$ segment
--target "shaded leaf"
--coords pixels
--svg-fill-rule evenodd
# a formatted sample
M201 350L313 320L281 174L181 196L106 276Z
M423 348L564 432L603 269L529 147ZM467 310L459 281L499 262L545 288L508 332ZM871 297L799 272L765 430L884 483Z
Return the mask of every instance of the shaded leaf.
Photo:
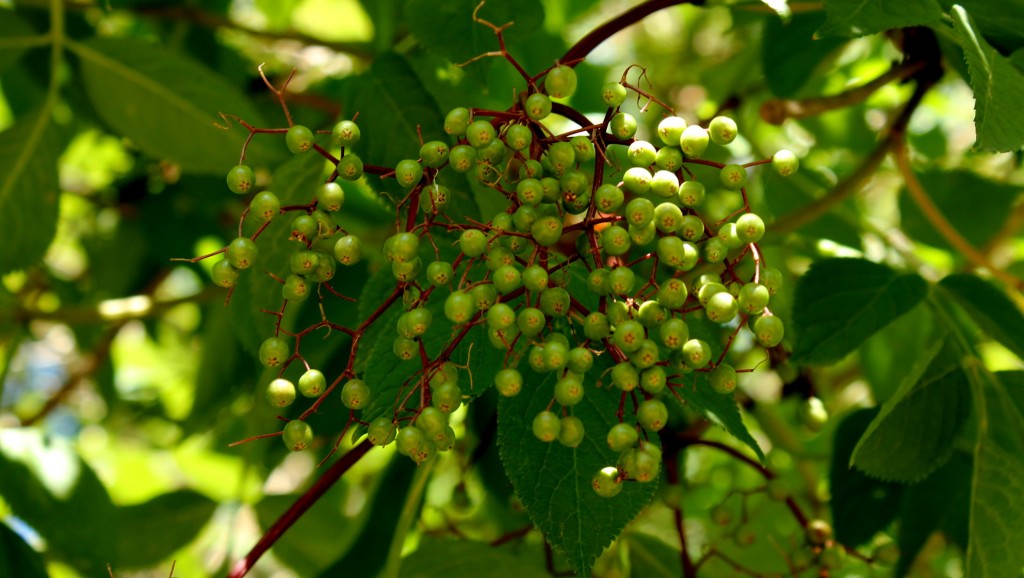
M1024 315L1003 291L999 290L989 282L971 274L956 274L947 276L940 282L940 286L953 296L957 302L985 332L1024 361Z
M941 212L953 226L972 246L981 247L991 240L1009 216L1012 208L1021 191L1020 187L985 179L970 171L935 171L918 174L922 185ZM937 232L907 193L900 196L900 212L902 229L913 239L943 249L952 249L944 237Z
M830 503L836 539L841 543L856 546L866 543L878 532L885 529L897 515L903 488L900 484L882 481L869 477L850 466L850 459L859 439L879 412L878 408L860 410L845 417L835 430L829 477L831 498Z
M683 575L679 551L670 547L662 541L650 536L630 531L628 535L629 556L630 565L633 575L648 578L676 578Z
M179 54L158 46L130 38L97 38L69 45L80 59L83 81L92 104L105 122L149 155L178 163L187 171L222 174L238 162L239 152L246 136L245 130L236 125L230 131L217 128L214 123L224 123L217 113L234 114L257 126L265 126L259 114L236 88L211 71ZM250 156L260 152L264 142L256 138L250 151Z
M1024 47L1024 0L1002 0L996 3L989 0L939 0L947 12L951 12L953 7L958 5L964 8L971 17L977 28L984 36L987 41L999 49L1002 54L1009 54Z
M694 386L686 385L675 389L681 398L695 410L722 427L732 435L751 449L761 461L765 462L765 455L745 425L738 404L732 395L723 395L714 391L708 380L708 374L704 372L695 372Z
M553 373L539 374L527 369L522 372L526 386L517 396L499 400L498 442L502 461L517 493L532 521L545 535L550 544L565 554L579 575L587 576L596 558L652 499L657 483L625 483L620 493L612 498L600 497L590 483L601 468L616 464L619 456L605 444L605 434L618 421L616 417L621 392L615 389L599 389L588 379L584 399L572 408L572 413L583 422L586 436L577 448L569 448L558 443L542 443L532 433L532 419L549 405L556 379ZM597 375L609 366L608 356L601 356L590 373Z
M122 567L140 568L156 564L172 555L176 551L194 541L209 520L218 505L210 498L192 491L182 490L160 495L146 503L118 508L119 539L118 548L118 565Z
M938 21L943 15L943 11L937 0L904 0L896 3L886 0L827 0L824 2L827 15L826 22L816 34L821 37L832 36L858 37L891 29L923 25Z
M969 457L958 452L944 465L923 481L906 488L900 514L900 529L898 543L901 555L895 570L896 577L902 577L907 575L914 560L933 532L942 531L955 543L966 547L967 537L967 524L970 498L972 465Z
M448 578L452 576L486 576L490 578L521 578L545 573L544 568L514 555L505 550L494 547L482 542L428 539L421 543L418 549L403 560L398 578Z
M0 72L19 60L22 56L34 43L36 32L31 26L11 10L0 9Z
M947 341L940 340L933 343L924 356L919 359L894 396L883 405L879 414L869 426L853 451L850 463L870 475L879 479L912 482L921 480L943 464L953 452L955 439L968 418L970 411L967 377L961 365L960 357Z
M765 79L773 94L779 97L787 98L795 96L811 77L816 68L838 47L845 44L846 40L834 37L817 39L812 35L822 24L823 16L820 12L796 13L786 22L773 18L767 19L762 40L762 66L765 72Z
M966 578L992 578L1017 575L1024 565L1024 502L1021 498L1024 494L1024 417L1000 380L985 369L977 358L968 360L974 401L978 416L978 435L974 451L974 464L970 506L969 535L966 557Z
M933 310L925 303L920 303L910 311L873 335L861 347L859 352L865 377L870 385L876 403L883 403L893 396L905 378L914 368L914 364L906 361L922 359L929 345L934 343L935 319Z
M406 16L413 34L427 47L447 57L455 63L462 63L472 58L499 49L498 40L491 29L473 21L474 8L480 3L476 0L410 0L406 6ZM478 17L499 26L509 22L516 23L505 32L507 40L514 42L528 36L543 25L544 11L539 0L498 0L485 3Z
M793 312L793 318L796 341L794 348L794 361L810 364L822 364L838 361L858 347L864 340L911 309L924 298L928 288L925 281L917 274L900 274L885 266L861 259L834 258L816 262L797 284Z
M3 231L4 241L0 250L0 274L29 266L42 258L56 231L59 191L57 163L61 148L57 132L48 113L38 111L24 116L15 124L0 134L0 231Z
M118 536L117 511L111 502L106 490L93 471L68 445L43 438L38 432L7 429L0 432L0 493L12 511L44 539L52 556L65 562L86 576L103 576L106 572L106 563L117 563L117 546Z
M34 550L17 534L9 528L6 524L0 523L0 575L22 578L49 578L41 556Z
M981 36L967 12L960 6L954 6L951 13L969 68L972 88L975 96L975 124L977 135L976 148L983 151L1000 152L1020 150L1024 145L1024 119L1019 113L1019 103L1024 101L1024 73L998 52Z

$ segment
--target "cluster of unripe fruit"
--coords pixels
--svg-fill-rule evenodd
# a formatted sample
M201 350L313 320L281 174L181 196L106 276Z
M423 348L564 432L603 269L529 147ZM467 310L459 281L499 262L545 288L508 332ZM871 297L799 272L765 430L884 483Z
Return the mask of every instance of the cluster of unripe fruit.
M380 177L394 179L405 194L397 205L399 230L384 242L383 255L405 297L394 327L393 353L402 360L424 359L414 403L360 420L373 444L397 443L399 451L420 463L454 446L455 436L447 418L463 403L457 369L447 358L426 358L421 340L439 314L456 327L483 323L491 345L508 352L493 384L502 396L514 396L528 386L520 365L538 373L556 373L551 403L533 418L532 431L539 440L577 448L587 434L573 409L585 395L609 395L594 386L595 355L608 355L613 362L606 373L617 395L632 397L635 410L603 434L619 461L595 474L593 488L604 497L618 494L624 480L648 481L658 478L661 450L649 437L667 425L670 412L660 397L692 372L706 372L712 389L726 395L737 386L737 370L726 362L725 352L713 360L711 344L691 336L687 320L699 315L730 333L744 323L761 347L777 347L784 335L783 324L767 307L783 281L779 271L765 265L757 246L765 232L764 220L750 210L745 191L750 166L771 163L779 175L793 174L799 162L788 150L749 165L719 163L703 159L709 145L727 146L739 135L735 121L719 115L705 127L668 115L657 126L654 142L637 139L638 119L620 109L629 91L622 83L609 83L601 92L608 109L604 121L567 135L555 135L544 122L555 108L552 100L572 97L577 79L571 66L555 66L508 111L451 110L443 120L447 139L422 143L417 158L402 160ZM311 203L294 209L289 238L295 245L287 275L282 280L282 296L289 303L302 301L334 277L336 264L352 265L362 260L365 248L359 238L339 230L332 217L344 204L344 190L332 179L362 179L365 165L351 150L359 141L359 126L346 119L332 130L333 143L342 149L334 176L311 195ZM505 196L508 208L485 222L456 222L445 214L455 195L445 184L469 177ZM255 234L232 241L212 272L215 283L230 288L256 258ZM742 192L744 206L726 219L715 223L700 211L712 192L696 177L695 172L717 171L713 186ZM266 339L259 356L266 367L282 368L302 355L281 336ZM377 385L352 377L341 388L342 401L353 413L366 409ZM262 191L251 198L248 216L264 223L284 212L274 193ZM297 124L286 132L286 145L297 155L317 149L314 132ZM285 426L283 439L292 450L308 446L313 434L306 423L294 419ZM296 399L296 386L280 377L266 391L271 404L282 409ZM302 396L324 396L327 380L319 371L310 368L297 383ZM251 168L239 164L228 173L228 188L243 195L254 191ZM588 308L568 288L573 269L582 270L585 283L572 289L589 291L597 306ZM317 240L333 240L333 255L312 249ZM444 258L438 246L458 248L453 257ZM623 159L628 166L612 166L611 158Z

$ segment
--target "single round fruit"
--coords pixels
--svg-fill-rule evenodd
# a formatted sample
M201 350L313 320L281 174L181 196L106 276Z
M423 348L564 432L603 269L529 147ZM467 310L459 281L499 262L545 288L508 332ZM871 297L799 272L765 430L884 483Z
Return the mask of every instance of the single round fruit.
M380 446L386 446L396 439L396 428L393 422L386 417L380 416L371 421L367 430L367 435L368 439L373 445Z
M708 131L711 141L719 145L728 145L734 140L738 134L738 128L735 121L732 118L724 116L716 116L709 123Z
M349 147L355 145L359 140L361 136L360 130L357 124L350 120L341 120L332 128L332 141L336 146L345 147Z
M539 309L532 307L526 307L520 311L517 317L517 327L522 334L527 337L532 337L538 335L546 325L547 320L543 312Z
M613 225L603 229L600 236L601 246L604 251L609 255L614 256L622 255L629 251L632 244L628 230L618 225Z
M287 277L282 288L282 297L286 300L294 302L301 302L308 298L312 292L312 288L307 280L301 275L292 274Z
M531 227L531 234L534 240L540 245L544 247L549 247L554 245L561 239L563 228L563 223L561 218L553 216L546 216L537 219Z
M760 314L768 304L770 299L770 292L765 286L758 283L747 283L741 287L737 299L741 310L748 314Z
M729 292L718 292L710 298L705 306L705 312L708 319L716 323L723 324L728 323L734 319L739 311L739 305L735 297Z
M290 406L296 398L296 389L293 383L286 379L278 378L271 381L268 385L266 391L266 397L271 406L278 408L282 408Z
M460 249L467 257L472 258L478 257L482 255L486 252L488 240L486 235L480 229L464 229L459 238L459 245Z
M573 95L577 86L577 77L573 68L565 65L558 65L547 73L544 80L544 88L548 95L553 98L567 98Z
M444 305L444 312L447 319L453 323L458 324L468 322L477 311L472 298L469 294L464 291L453 291L446 299Z
M250 192L255 185L255 176L253 171L248 165L236 165L228 171L226 179L228 188L233 192L239 194L246 194Z
M614 136L620 139L625 140L633 138L637 130L637 122L635 117L628 113L620 112L614 115L609 122L608 127L609 132Z
M313 149L315 141L313 133L308 127L301 125L294 125L288 129L285 138L286 144L289 150L294 154L299 154L308 152Z
M609 82L602 87L601 94L602 101L610 108L614 108L619 106L624 102L627 95L627 90L623 85L617 82Z
M553 412L545 410L537 414L532 421L532 431L536 438L544 442L551 442L555 440L560 433L561 421L557 415Z
M405 159L400 161L396 164L394 176L399 185L406 189L410 189L420 182L423 174L423 167L417 160L411 159Z
M323 373L316 369L308 369L299 379L298 384L298 388L302 395L309 398L319 397L326 389L327 384L326 379Z
M738 218L736 222L736 234L744 244L752 243L756 243L761 240L765 232L765 225L761 217L753 213L745 213Z
M260 361L263 366L269 368L278 367L288 360L291 354L291 349L288 343L285 339L278 337L271 337L264 340L260 347L258 356Z
M527 98L525 104L525 111L527 116L534 121L540 121L550 115L552 108L552 103L549 96L541 93L534 93Z
M504 368L497 373L495 377L495 387L500 394L505 397L512 397L516 395L521 391L523 384L523 379L521 374L516 368Z
M784 177L794 174L799 169L799 159L794 153L786 149L782 149L775 153L772 158L772 163L773 167L778 174Z
M616 467L609 466L601 469L592 480L592 486L597 494L606 498L611 498L618 494L622 488L622 480Z
M706 150L709 142L709 136L707 131L702 127L698 125L690 125L684 130L679 142L679 145L682 151L687 157L697 159L701 158Z
M813 519L808 521L805 529L808 541L811 545L822 546L831 539L833 532L832 526L826 521L819 519Z
M234 287L238 280L239 276L239 271L231 264L230 259L224 259L215 263L211 270L211 278L216 285L225 288L229 288Z
M720 183L726 188L734 191L739 190L745 186L747 181L747 173L745 168L738 164L727 164L719 171Z
M306 448L311 444L313 437L312 428L305 422L301 420L292 420L285 425L282 434L283 441L288 448L293 451L300 451Z
M557 402L561 405L567 407L575 405L583 399L585 391L583 384L575 378L566 376L560 379L556 382L554 390L554 396Z
M632 391L638 387L640 383L640 375L636 366L632 363L628 361L617 363L613 368L611 374L612 383L619 389L626 392Z
M709 380L714 391L721 394L729 394L736 388L737 382L737 372L730 364L721 363L710 373Z
M695 369L699 369L704 367L710 362L711 356L710 346L702 340L696 339L690 339L683 344L682 351L684 364L689 367Z
M357 410L363 408L369 403L372 393L368 385L362 379L351 379L343 385L341 392L342 403L349 409Z
M466 136L467 140L471 146L478 150L486 147L492 143L496 138L496 132L491 123L485 120L478 120L471 122L467 129Z
M799 416L802 423L810 430L814 432L818 432L822 430L827 423L829 418L828 412L820 398L812 396L804 400L799 407Z
M703 202L705 198L705 188L703 184L698 181L686 181L680 184L677 195L680 201L683 206L691 208L700 206Z
M352 153L348 153L338 162L336 169L339 176L348 181L354 181L359 179L364 173L364 165L360 157Z
M765 347L774 347L780 344L784 336L784 323L776 316L763 315L755 320L753 328L755 337L759 344Z
M668 411L666 405L659 398L652 398L642 401L637 410L637 420L643 427L649 431L656 432L664 428L667 423L668 417Z
M443 128L447 134L455 136L461 136L466 134L471 118L471 113L467 108L461 107L450 110L445 118Z
M277 196L273 192L267 191L263 191L254 196L250 204L250 214L265 222L270 221L280 213L280 202Z
M343 265L350 266L355 264L362 260L363 252L362 241L357 237L353 235L345 235L337 240L334 247L334 254L337 261Z
M561 418L558 440L561 444L567 447L574 448L578 447L585 437L585 432L583 424L579 418L569 415Z
M658 135L664 145L673 146L678 146L683 133L687 125L685 120L676 116L670 116L661 120L658 125L657 130Z
M308 275L315 271L319 264L319 255L316 251L303 250L293 252L290 257L289 262L292 273L299 275Z

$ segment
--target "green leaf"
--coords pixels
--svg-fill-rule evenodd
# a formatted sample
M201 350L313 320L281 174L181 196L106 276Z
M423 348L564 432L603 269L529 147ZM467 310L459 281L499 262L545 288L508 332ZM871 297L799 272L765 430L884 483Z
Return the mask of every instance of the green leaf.
M898 577L906 576L917 555L933 533L937 531L944 532L952 542L966 547L968 514L970 499L972 465L969 457L957 452L945 465L921 482L907 487L904 492L904 497L900 512L900 531L898 537L898 544L901 554L894 573Z
M106 490L93 471L67 444L47 439L33 431L7 429L0 432L0 494L16 516L34 529L46 541L49 554L65 562L86 576L101 576L106 574L106 563L117 563L118 520L117 510L112 504Z
M953 452L955 439L968 418L970 411L967 377L955 349L946 340L936 340L910 372L894 396L882 406L881 412L872 422L854 449L850 463L870 475L879 479L912 482L921 480L943 464Z
M936 324L934 312L926 303L920 303L907 313L869 338L860 348L861 364L864 375L871 387L873 397L877 403L883 403L893 396L905 378L915 367L906 360L916 360L922 358L930 344L934 342L934 332Z
M794 350L794 361L807 364L825 364L837 361L854 350L869 337L911 309L926 296L927 286L924 280L916 274L900 274L885 266L861 259L834 258L816 262L797 284L793 312L794 331L797 335Z
M42 258L55 233L58 211L59 187L57 171L58 156L61 152L61 143L51 120L47 114L37 112L26 115L0 135L0 229L5 237L0 253L0 274L32 265Z
M1002 54L1009 54L1024 47L1024 0L1002 0L996 3L989 0L938 0L947 12L951 12L954 6L958 5L964 8L971 17L977 28L989 43L993 44Z
M999 290L989 282L971 274L956 274L945 277L939 285L955 298L957 302L985 332L1024 361L1024 315L1003 291Z
M230 167L237 164L241 147L248 133L234 122L231 131L218 128L215 123L224 124L218 113L236 115L255 126L265 126L259 114L236 88L203 66L165 48L130 38L96 38L68 45L80 59L82 76L86 91L96 110L105 122L150 156L179 163L185 171L224 175ZM256 139L248 152L257 159L265 141Z
M1001 371L994 373L1005 387L1008 394L1014 402L1019 412L1024 413L1024 371Z
M349 487L344 478L338 482L273 545L271 552L300 576L316 576L348 551L364 529L368 511L362 508L354 517L346 514L347 504L352 498ZM300 497L295 494L265 496L255 507L261 528L265 531Z
M449 58L452 62L461 63L488 52L498 50L499 46L496 36L491 29L473 21L474 8L480 3L476 0L410 0L405 8L407 21L414 35L427 47ZM539 0L496 0L487 2L479 12L478 17L499 26L509 22L516 23L505 32L508 42L518 42L543 25L544 11Z
M11 10L0 9L0 73L16 62L30 47L38 45L36 31L26 22Z
M941 212L953 226L972 246L981 247L990 241L1010 215L1013 206L1019 195L1020 187L985 179L970 171L943 171L936 170L918 175L922 185ZM900 195L900 211L902 227L909 237L936 247L950 250L951 246L934 228L906 192Z
M672 548L662 541L650 536L631 531L628 535L629 559L632 576L642 576L646 578L677 578L683 575L680 551Z
M1020 538L1024 533L1024 458L1024 417L999 379L987 371L980 360L971 357L967 361L978 419L978 435L974 451L974 461L969 524L969 540L966 556L966 578L992 578L1017 575L1024 566L1024 549Z
M572 408L572 413L583 422L586 435L580 446L574 449L559 444L541 442L532 433L532 419L547 407L551 400L555 377L553 373L539 374L527 369L522 373L527 386L515 397L500 399L499 407L498 442L502 461L519 498L534 524L544 533L549 543L566 555L579 576L588 576L595 559L619 534L628 522L650 503L656 489L656 483L625 483L620 493L612 498L600 497L590 483L600 469L617 463L618 457L605 442L606 433L615 423L621 392L614 389L600 389L588 380L586 394L581 402ZM603 355L591 371L596 376L611 364Z
M835 430L829 477L831 498L830 503L836 539L841 543L853 546L861 545L872 539L877 532L884 530L897 515L903 489L901 485L872 478L850 467L850 459L859 440L879 411L877 407L857 411L845 417Z
M0 523L0 575L22 578L49 578L41 556L34 550L17 534L9 528L6 524Z
M157 564L194 540L209 520L217 506L210 498L192 491L181 490L159 495L146 503L118 508L119 539L118 548L118 567L140 568Z
M1020 150L1024 145L1024 119L1019 113L1019 105L1024 99L1024 73L998 52L981 36L967 12L960 6L954 6L951 13L969 68L972 88L975 96L975 124L977 136L975 147L982 151L1003 152Z
M766 82L774 95L785 98L793 97L810 79L815 70L840 46L846 43L846 39L836 38L815 39L813 34L822 24L823 16L820 12L796 13L786 22L773 18L768 18L765 23L765 29L762 39L762 65ZM784 189L789 187L778 187Z
M708 379L708 374L704 372L695 372L692 386L687 384L674 390L684 402L713 422L721 426L733 436L746 445L754 452L760 461L765 462L765 456L743 421L738 404L732 395L722 395L713 390Z
M827 17L826 22L816 34L820 37L833 36L858 37L891 29L929 24L942 18L943 11L937 0L904 0L897 2L886 0L825 0L825 7Z
M481 542L428 539L421 543L418 549L403 560L398 578L448 578L452 576L486 576L490 578L521 578L525 576L543 575L546 571L543 567L513 555L509 552Z

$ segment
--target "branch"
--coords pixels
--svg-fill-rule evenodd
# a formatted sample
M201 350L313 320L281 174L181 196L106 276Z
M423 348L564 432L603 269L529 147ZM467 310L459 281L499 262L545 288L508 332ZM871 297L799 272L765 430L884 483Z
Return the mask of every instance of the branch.
M238 561L229 573L228 578L243 578L259 559L287 530L355 464L373 447L369 440L364 440L338 460L286 511L280 516L253 547L244 559Z
M187 296L163 300L154 300L151 296L144 294L106 300L94 304L64 307L53 311L43 311L20 306L0 313L0 322L24 323L35 320L44 320L61 322L73 325L83 325L98 324L156 317L179 305L187 303L203 303L218 295L223 294L223 289L213 286L208 286L200 292Z
M560 58L559 62L571 64L580 62L599 45L616 33L658 11L675 5L688 4L699 6L704 4L706 0L649 0L628 10L606 22L593 30L578 41Z

